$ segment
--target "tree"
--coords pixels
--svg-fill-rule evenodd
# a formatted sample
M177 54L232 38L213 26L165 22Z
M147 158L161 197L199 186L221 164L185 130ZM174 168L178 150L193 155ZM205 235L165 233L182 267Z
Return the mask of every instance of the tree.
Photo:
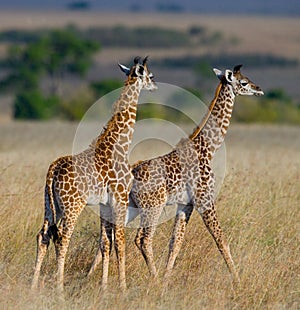
M59 95L59 84L64 74L69 73L84 76L92 63L92 54L96 52L99 48L99 44L97 42L80 38L76 33L70 29L68 30L55 30L50 33L46 40L46 45L48 46L49 50L45 57L44 62L46 73L51 77L52 83L52 95Z
M79 11L84 10L89 10L91 6L90 2L88 1L73 1L67 5L67 8L71 10Z
M54 116L54 112L55 112L58 106L59 100L57 97L44 97L42 93L38 90L30 90L26 91L22 91L21 93L17 94L15 99L14 106L14 118L21 119L48 119Z
M15 103L15 117L19 117L40 118L48 118L51 113L47 112L43 113L37 110L44 107L47 111L48 107L44 103L52 102L54 97L57 102L60 94L60 89L61 81L66 73L84 76L88 70L92 63L92 56L100 47L98 43L84 38L71 28L59 30L52 30L47 33L35 41L24 46L16 45L9 48L8 55L2 62L8 71L7 75L0 83L0 91L14 91L16 94ZM43 77L50 80L49 95L42 95L40 91L40 82Z
M119 80L111 79L107 79L100 81L91 83L91 87L95 94L96 98L100 98L105 95L112 91L113 91L123 86L123 82Z

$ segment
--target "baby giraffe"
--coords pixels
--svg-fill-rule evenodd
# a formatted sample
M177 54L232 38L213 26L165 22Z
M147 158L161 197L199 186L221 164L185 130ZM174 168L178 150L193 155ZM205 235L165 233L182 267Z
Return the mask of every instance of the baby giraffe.
M51 239L54 241L58 266L57 283L59 290L63 290L64 269L65 259L70 240L77 219L84 207L89 203L97 204L110 201L111 211L113 218L114 240L118 261L120 287L123 291L126 287L125 272L125 242L124 227L126 213L128 206L129 194L133 178L128 159L128 152L134 129L138 99L142 89L153 90L157 88L152 75L147 66L147 57L140 64L140 57L135 57L133 65L130 69L123 65L119 65L121 70L128 76L119 99L114 103L112 116L100 134L87 149L76 155L70 155L59 158L50 165L46 178L45 195L45 208L44 223L41 230L37 236L37 254L35 270L32 285L35 289L38 285L38 280L42 263ZM107 282L108 273L104 272L102 279L102 285L105 290ZM108 261L104 260L106 264L103 268L108 269Z
M152 276L156 276L157 272L153 258L152 241L156 226L164 206L177 204L177 212L169 249L169 254L166 269L165 278L169 276L181 247L187 225L193 210L197 210L208 230L214 239L218 248L235 280L238 281L238 277L228 244L220 226L216 213L214 200L215 182L214 173L212 167L212 160L215 153L220 147L223 142L229 126L236 95L263 95L263 91L240 72L241 65L234 66L234 71L228 70L223 71L213 69L220 81L215 93L215 96L211 103L207 114L189 137L181 140L173 151L165 155L138 163L134 166L132 171L134 176L133 186L130 193L130 207L138 207L141 215L141 223L134 241L141 252ZM92 269L95 269L96 258Z
M239 95L263 95L263 91L240 72L241 65L237 65L234 69L223 72L217 69L213 69L220 81L208 113L201 123L188 138L181 140L174 150L168 154L142 162L133 168L134 182L130 195L132 199L141 211L141 224L135 240L136 244L143 254L151 275L155 276L157 272L154 263L152 247L152 241L157 222L164 206L170 204L177 204L178 208L170 244L165 276L169 276L182 244L186 228L194 207L201 216L208 230L214 239L218 248L235 280L238 281L238 277L230 251L229 247L221 228L216 214L214 198L215 180L212 168L212 160L215 153L220 147L223 142L228 129L233 109L235 97Z

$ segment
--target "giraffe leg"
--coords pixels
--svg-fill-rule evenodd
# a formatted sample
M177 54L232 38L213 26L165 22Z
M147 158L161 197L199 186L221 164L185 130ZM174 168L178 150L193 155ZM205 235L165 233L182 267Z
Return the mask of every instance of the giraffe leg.
M58 239L54 241L55 246L57 263L57 288L61 293L63 290L64 274L64 270L65 258L69 244L70 240L69 232L67 235L67 231L63 230L59 235L60 235Z
M141 227L139 227L137 231L137 233L135 239L135 244L140 251L142 251L141 244L141 240L143 236L143 228Z
M212 208L201 213L202 219L208 230L214 239L221 254L222 255L229 270L233 276L235 282L238 283L239 281L239 277L234 264L231 254L230 249L223 232L218 221L215 209L213 204Z
M185 231L191 215L193 211L193 205L190 204L183 207L183 208L179 206L178 209L175 220L175 222L169 246L169 253L166 268L165 275L165 279L169 278L169 277L171 273L177 256L183 243Z
M100 263L102 259L102 252L100 244L97 251L97 252L91 267L88 273L88 277L92 275L95 271ZM130 223L132 221L138 216L139 212L137 208L131 208L131 214L127 214L129 213L129 211L127 212L126 219L126 223ZM138 244L136 242L137 247L139 248ZM111 244L110 246L111 249ZM111 241L109 242L111 243ZM101 229L100 230L101 232ZM110 234L111 236L111 233ZM100 241L101 243L101 240Z
M113 226L111 222L101 217L100 244L100 248L99 246L98 252L92 267L96 268L96 260L100 260L99 255L98 257L99 251L99 248L102 256L102 282L101 286L103 291L105 291L107 287L108 276L109 258L111 252L112 244L112 238Z
M120 224L120 225L115 224L114 227L114 244L118 262L119 278L120 287L122 291L126 291L126 286L125 265L125 230L124 225Z
M140 250L144 258L149 270L150 276L157 277L157 271L155 265L153 252L153 248L152 244L154 235L159 218L163 209L163 206L160 206L156 208L152 207L153 208L141 208L141 226L138 230L136 235L135 242L137 246Z
M112 182L109 187L112 197L112 204L111 208L112 212L112 218L114 238L114 245L116 253L118 264L119 281L120 289L124 292L126 289L125 251L125 226L126 214L128 209L129 199L129 194L130 190L128 187L128 179L123 185L122 182ZM129 173L130 177L131 177L131 172Z
M38 286L38 281L42 264L44 258L46 254L48 247L50 243L50 238L47 233L48 227L48 222L46 219L42 228L40 232L38 233L37 238L37 250L35 268L31 289L36 289Z
M67 251L69 246L70 240L74 230L76 221L79 214L74 213L62 219L60 226L58 229L57 236L54 240L57 262L58 266L57 273L57 287L60 292L63 292L64 274L65 260Z
M154 260L153 249L152 243L154 234L156 229L156 226L149 226L151 227L147 227L143 228L143 234L142 236L140 246L141 244L141 251L149 270L149 272L152 277L156 277L157 276L157 272Z
M99 246L95 257L91 267L88 273L88 277L89 277L94 273L101 261L102 255L102 251L100 246Z
M112 222L112 217L111 208L109 205L101 204L100 202L100 237L98 249L95 257L91 267L88 273L88 277L92 275L97 268L100 262L102 257L103 251L109 253L107 256L109 257L111 251L112 239L112 227L110 223ZM107 251L105 251L105 246L109 247ZM107 283L107 278L106 281Z

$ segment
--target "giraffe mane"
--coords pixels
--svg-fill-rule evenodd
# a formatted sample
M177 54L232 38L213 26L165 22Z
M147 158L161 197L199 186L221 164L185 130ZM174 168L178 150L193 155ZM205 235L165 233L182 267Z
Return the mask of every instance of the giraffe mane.
M200 124L197 126L193 132L188 138L192 140L195 139L203 128L207 122L216 103L223 84L221 82L216 89L214 98L213 99L210 105L208 110L205 115L202 119Z
M114 114L113 115L106 125L103 127L100 133L101 134L97 136L99 137L94 138L89 145L88 149L94 149L97 145L98 141L103 141L107 135L110 131L109 129L112 129L114 125L115 121L115 120L117 116L118 115Z

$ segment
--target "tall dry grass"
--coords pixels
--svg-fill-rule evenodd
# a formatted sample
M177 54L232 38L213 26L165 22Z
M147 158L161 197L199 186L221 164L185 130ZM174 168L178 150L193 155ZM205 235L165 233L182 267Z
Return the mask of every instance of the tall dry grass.
M144 262L134 245L135 230L127 229L127 273L128 291L123 295L119 292L115 254L112 255L109 282L109 291L105 296L99 292L101 273L101 267L90 280L86 276L96 251L99 234L99 220L91 210L87 209L81 214L67 256L65 284L66 289L64 302L58 298L55 291L55 267L53 246L50 247L42 271L41 288L38 293L31 292L29 288L33 272L36 246L35 237L42 224L43 212L43 192L44 180L48 165L56 157L71 152L76 124L52 123L14 123L0 124L0 237L0 309L7 309L186 309L300 309L299 261L300 143L300 127L258 126L232 125L226 138L227 154L227 174L217 202L217 209L221 224L230 242L234 259L238 266L241 282L239 288L233 289L229 273L211 237L206 230L198 214L193 214L187 230L185 241L177 261L168 290L162 295L162 275L168 250L168 242L173 224L172 220L158 227L155 239L155 257L160 272L157 280L150 279Z

